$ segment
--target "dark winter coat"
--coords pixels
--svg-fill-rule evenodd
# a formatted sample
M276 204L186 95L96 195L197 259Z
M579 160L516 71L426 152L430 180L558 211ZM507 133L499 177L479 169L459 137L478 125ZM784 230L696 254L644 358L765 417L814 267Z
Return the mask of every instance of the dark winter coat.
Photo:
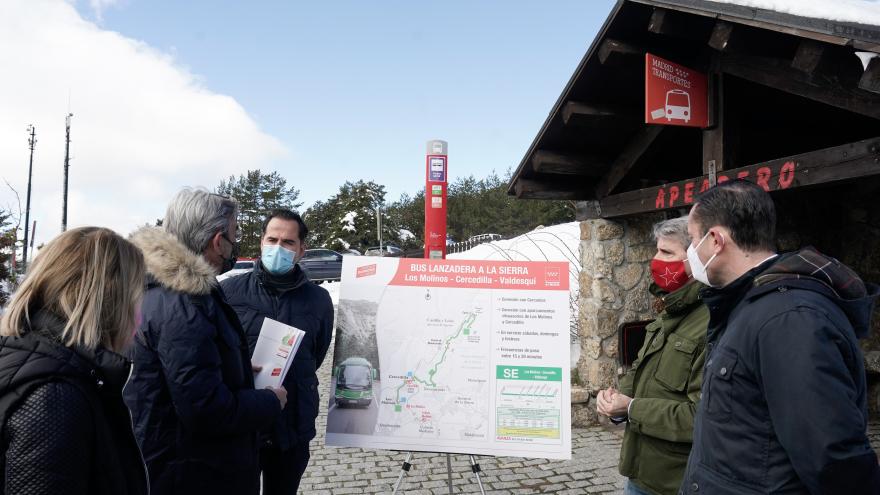
M633 398L620 454L619 471L646 492L663 494L675 494L681 483L691 446L695 412L700 398L705 353L706 331L709 318L708 311L698 294L705 286L694 280L675 292L663 295L664 309L656 320L648 325L644 344L630 370L620 381L620 392Z
M61 321L40 311L34 318L32 328L21 337L0 337L0 422L3 453L0 462L3 481L0 494L9 495L139 495L148 493L146 471L132 431L129 413L120 395L131 365L124 357L104 349L93 351L64 347L51 335L60 335Z
M254 390L252 369L243 331L232 308L225 303L215 279L215 272L202 257L189 250L161 228L145 228L135 233L131 239L143 251L147 267L148 279L143 305L143 322L136 335L133 353L133 372L124 392L125 400L132 412L135 433L146 460L154 495L167 493L256 494L259 490L259 430L268 428L280 415L280 403L270 390Z
M680 493L717 495L781 493L880 494L880 469L867 437L866 380L863 359L857 340L868 332L873 301L877 294L876 287L866 287L853 271L809 248L766 261L726 287L703 290L703 299L710 312L706 368L691 453Z
M222 287L227 300L237 313L246 331L251 355L254 350L264 318L269 318L298 328L306 333L283 384L288 392L288 403L271 436L271 443L284 450L311 440L316 435L315 422L319 406L318 381L316 371L321 365L329 348L333 330L334 314L333 304L327 291L311 282L298 264L289 275L274 277L264 271L259 261L251 272L223 280Z

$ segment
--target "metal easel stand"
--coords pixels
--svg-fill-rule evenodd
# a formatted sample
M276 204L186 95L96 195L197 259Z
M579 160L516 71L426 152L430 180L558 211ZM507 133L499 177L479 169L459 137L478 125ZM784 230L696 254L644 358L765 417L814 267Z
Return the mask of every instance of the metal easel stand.
M396 495L403 480L412 467L411 461L414 454L410 451L407 454L400 471L398 478L393 488L392 495ZM481 494L485 495L484 489L480 475L481 469L476 460L474 455L468 454L471 470L478 484ZM447 469L447 475L449 494L453 495L453 484L452 475L451 454L446 453Z

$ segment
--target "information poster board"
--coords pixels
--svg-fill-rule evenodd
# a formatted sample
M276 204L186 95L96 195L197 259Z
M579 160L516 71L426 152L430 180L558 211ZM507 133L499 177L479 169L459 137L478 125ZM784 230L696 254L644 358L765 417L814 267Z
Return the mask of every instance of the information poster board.
M571 459L569 304L568 262L514 262L348 257L344 258L326 438L327 445L397 450L564 459Z

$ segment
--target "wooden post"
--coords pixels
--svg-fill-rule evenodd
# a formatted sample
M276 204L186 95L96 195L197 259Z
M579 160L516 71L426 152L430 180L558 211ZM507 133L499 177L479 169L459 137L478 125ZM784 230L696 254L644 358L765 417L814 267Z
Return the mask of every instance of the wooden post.
M720 63L718 55L714 55L708 75L708 107L709 127L703 130L703 175L710 175L709 163L714 161L714 172L725 170L725 141L724 137L725 125L724 91L723 76L720 70Z

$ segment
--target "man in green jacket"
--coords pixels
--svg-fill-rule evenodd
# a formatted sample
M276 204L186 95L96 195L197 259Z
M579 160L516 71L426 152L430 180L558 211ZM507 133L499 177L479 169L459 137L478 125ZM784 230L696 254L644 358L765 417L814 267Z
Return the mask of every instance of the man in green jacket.
M691 271L687 261L687 247L690 243L686 217L662 221L654 226L654 234L657 244L657 253L651 263L651 270L654 281L650 290L660 300L660 316L647 327L645 342L629 372L620 379L619 391L612 388L600 391L597 398L597 411L617 422L627 421L620 457L619 472L629 478L625 493L635 495L651 494L656 495L675 494L680 486L693 440L694 418L700 396L705 354L706 330L709 318L708 310L700 299L699 292L704 286L691 278Z

